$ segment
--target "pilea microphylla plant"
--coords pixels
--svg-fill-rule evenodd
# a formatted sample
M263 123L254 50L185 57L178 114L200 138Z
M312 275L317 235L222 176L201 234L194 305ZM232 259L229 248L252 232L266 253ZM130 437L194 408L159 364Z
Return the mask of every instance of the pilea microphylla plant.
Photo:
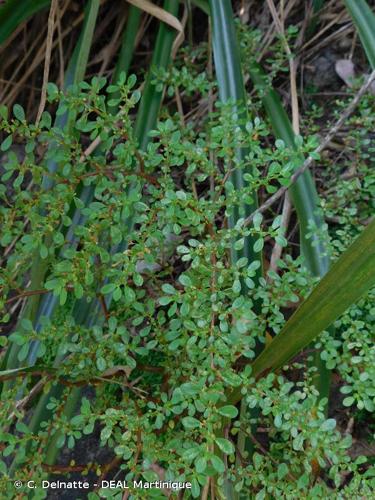
M331 378L341 378L342 411L351 411L360 422L373 412L375 403L373 338L375 266L374 178L368 132L374 130L374 96L368 91L372 80L359 82L337 106L338 118L325 139L299 133L294 104L292 121L270 77L256 58L262 39L258 31L236 20L231 0L189 1L166 0L159 5L143 0L131 0L112 78L86 77L101 6L99 0L84 1L83 24L60 84L44 81L45 104L33 121L20 103L0 107L1 154L0 181L1 252L0 301L2 306L0 440L0 489L2 498L53 498L50 483L88 480L89 490L69 491L69 498L188 498L217 499L370 498L375 486L373 462L365 453L354 453L350 427L342 428L334 417ZM358 159L356 178L337 176L336 165L320 154L344 123L353 131L349 146ZM12 0L0 8L0 41L4 44L24 21L49 6L51 21L57 2L31 0L26 10ZM365 1L343 2L352 19L372 71L375 64L375 17ZM150 66L130 70L146 13L152 17L156 34ZM287 52L295 31L284 32L280 27L273 66L288 64L293 82L293 54ZM287 237L285 212L276 202L293 205L299 238ZM209 27L207 39L194 46L192 19L196 14ZM329 194L319 188L310 169L314 161L325 165L322 175ZM313 2L313 16L307 32L314 34L323 2ZM272 262L275 248L280 250L276 265Z

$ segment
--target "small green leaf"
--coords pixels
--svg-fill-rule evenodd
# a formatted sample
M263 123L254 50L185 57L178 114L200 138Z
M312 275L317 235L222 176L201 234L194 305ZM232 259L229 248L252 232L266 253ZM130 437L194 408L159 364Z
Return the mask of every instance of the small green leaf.
M48 250L46 246L45 245L41 245L40 250L40 256L42 259L46 259L48 256Z
M45 288L48 290L56 290L54 289L60 288L61 285L60 280L56 279L51 279L45 283Z
M245 241L244 238L242 238L238 240L234 243L234 249L238 251L243 249Z
M118 286L114 283L108 283L101 287L101 293L105 295L108 294L112 293L116 288Z
M106 442L110 437L112 433L112 428L109 424L108 426L104 427L101 432L100 437L102 442Z
M0 116L3 120L7 120L8 118L8 110L7 106L3 105L0 105Z
M355 401L354 397L350 396L345 398L344 397L343 404L344 406L348 407L352 405Z
M263 238L259 238L254 244L253 248L254 252L259 252L263 249L264 245L264 241Z
M185 274L181 274L179 277L179 281L182 285L186 287L190 287L192 284L190 277Z
M11 147L13 140L12 134L5 138L3 142L2 142L0 147L1 151L5 152L6 151Z
M237 279L233 282L232 289L234 293L240 293L241 291L241 284L239 279Z
M16 118L20 121L24 121L25 119L25 113L21 105L17 104L16 103L13 107L13 113Z
M302 490L308 486L309 484L309 477L307 473L306 473L299 477L297 484L297 487Z
M200 421L193 417L187 416L182 419L182 423L186 429L194 429L200 427Z
M226 454L229 455L233 453L234 453L235 449L233 443L228 440L224 438L216 438L215 441L217 445L220 449L222 451Z
M23 329L30 332L33 331L33 324L30 319L24 318L21 321L21 325Z
M133 281L135 285L139 287L142 286L144 281L142 275L138 273L134 273L136 274L133 274Z
M213 467L219 474L222 474L225 470L225 465L223 461L219 457L215 455L216 456L212 456L210 460Z
M198 474L199 473L203 473L205 470L207 465L207 461L205 457L200 457L195 460L195 468Z
M322 431L329 431L333 430L336 426L336 420L331 418L324 421L320 428L321 428Z
M62 245L64 242L64 236L61 232L57 231L56 231L53 236L53 240L55 244L60 245Z
M183 459L187 461L189 461L193 460L199 455L201 451L199 447L200 446L194 446L183 451Z
M196 478L193 478L191 482L191 491L193 498L197 498L200 494L200 486Z
M277 472L278 478L280 480L282 480L288 473L288 466L284 463L280 463L282 464L279 464Z
M55 83L49 82L47 85L47 93L49 98L54 99L59 94L59 90L56 84Z
M243 267L247 265L248 261L249 260L245 257L240 258L236 263L236 266L238 269Z
M159 304L162 306L168 305L169 303L173 301L173 299L172 297L164 296L159 298Z
M236 418L238 414L238 411L236 407L232 405L227 405L218 409L218 412L225 417L230 418Z
M62 306L66 303L67 297L67 292L65 288L62 288L59 295L60 299L60 305Z
M57 448L61 448L63 447L65 443L66 437L64 434L60 434L58 437L58 439L56 441L56 446Z
M97 358L96 364L99 371L102 372L106 369L107 365L107 364L104 358L102 357L98 357L100 358Z
M26 424L20 421L18 423L17 421L16 427L17 431L18 431L24 434L30 434L30 431Z
M148 471L143 472L143 474L142 474L146 481L150 482L155 481L159 479L157 474L156 472L151 470L146 470Z
M83 297L84 290L81 284L79 283L75 283L74 286L74 294L77 299L79 299Z
M172 295L176 293L176 289L171 285L168 283L166 283L162 285L162 288L163 292L168 294Z
M29 348L30 344L28 343L24 343L22 347L18 353L18 359L20 362L24 361L27 357L28 356Z
M122 295L122 291L121 291L120 287L116 287L116 288L113 292L113 300L116 302L120 299Z

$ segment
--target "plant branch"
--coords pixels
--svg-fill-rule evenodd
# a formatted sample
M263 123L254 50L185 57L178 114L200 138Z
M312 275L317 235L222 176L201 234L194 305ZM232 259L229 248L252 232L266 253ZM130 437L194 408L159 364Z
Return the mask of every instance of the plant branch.
M323 140L314 152L314 156L321 153L329 144L344 124L347 119L354 111L358 105L361 99L370 87L373 81L375 81L375 69L359 90L349 105L327 134ZM294 174L291 177L289 185L282 187L277 191L264 203L247 217L244 222L245 227L249 225L257 213L263 213L268 209L279 199L285 194L292 184L294 184L301 175L304 172L311 167L315 159L310 155L304 162L302 166L296 170Z

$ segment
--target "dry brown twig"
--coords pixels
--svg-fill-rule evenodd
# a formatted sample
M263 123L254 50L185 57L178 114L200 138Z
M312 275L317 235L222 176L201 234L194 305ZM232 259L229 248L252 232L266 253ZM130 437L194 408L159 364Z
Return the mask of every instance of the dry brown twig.
M346 9L344 9L336 15L335 16L332 20L317 33L315 35L305 42L301 48L302 51L306 50L306 49L312 45L314 46L317 40L321 39L323 34L324 34L333 26L339 24L343 19L347 19L347 13Z
M48 20L48 26L46 44L45 60L43 76L43 80L40 103L36 119L36 125L38 125L45 107L47 95L47 87L49 76L52 49L53 41L53 36L55 28L55 20L56 14L58 7L58 0L52 0Z
M188 10L187 6L185 6L183 14L181 21L181 26L182 30L177 32L179 33L178 34L175 39L172 48L172 59L174 60L178 51L178 50L182 44L185 38L185 31L186 25L188 18Z
M349 116L353 113L360 101L363 95L367 92L373 81L375 81L375 69L359 90L349 105L329 131L320 144L314 151L314 156L321 153L329 144L343 125ZM304 162L302 166L296 170L294 174L291 177L289 186L283 186L277 191L264 203L256 210L245 219L244 224L245 227L250 224L257 213L263 213L268 209L287 192L291 184L295 183L298 179L314 162L314 158L310 155Z
M269 8L277 30L283 42L285 51L288 57L289 62L290 74L291 103L292 105L292 120L294 132L299 135L299 113L298 98L296 82L296 62L294 58L286 38L284 24L284 18L280 19L278 14L273 0L266 0ZM284 12L283 0L281 3L282 11Z
M18 87L22 87L29 78L32 73L38 66L40 62L43 58L43 54L45 53L45 44L44 42L33 57L31 62L32 63L28 65L18 83L19 83ZM84 18L84 14L80 14L67 29L63 31L62 36L63 39L77 26L81 23ZM17 98L18 93L17 89L16 89L3 96L3 104L10 106L13 101ZM59 42L57 39L53 44L53 49ZM13 76L10 78L13 79Z
M304 59L310 59L314 54L318 53L323 48L333 43L333 41L339 38L345 34L348 34L354 31L353 23L349 22L337 29L332 33L323 38L320 42L314 45L304 53Z
M44 32L41 30L38 36L36 36L34 40L27 49L23 57L18 59L15 67L11 73L7 78L7 82L2 89L2 92L0 96L0 99L3 104L6 104L9 99L9 94L14 93L14 88L21 88L21 89L28 77L28 76L23 75L23 79L18 82L15 81L17 76L21 72L25 65L27 61L31 59L32 53L36 47L42 45L43 46ZM10 92L9 87L14 87ZM38 55L41 49L39 47ZM34 64L35 55L33 62ZM17 89L16 94L17 96Z
M17 88L22 88L28 80L30 76L43 60L45 53L45 46L46 42L44 39L44 31L40 31L40 36L37 37L38 42L32 44L33 50L36 46L40 46L36 54L31 57L30 49L22 60L22 64L17 66L16 75L23 67L23 72L17 86L16 86L8 93L5 88L0 99L2 103L10 107L11 105L17 98L18 93ZM52 50L68 36L84 19L84 12L81 12L66 29L63 30L61 34L61 40L54 40ZM66 4L60 9L60 18L62 18L71 2L68 0ZM15 73L8 79L12 82L15 78ZM104 4L109 0L100 0ZM26 65L26 61L32 61ZM41 38L44 41L41 43Z
M259 49L257 57L257 61L260 62L271 45L274 39L277 32L274 28L274 26L272 22L268 29L263 38L262 44ZM280 10L280 15L285 18L290 14L295 6L298 2L298 0L290 0L284 7L284 4Z
M286 54L289 60L290 78L290 92L291 96L292 118L293 131L297 136L300 132L299 119L299 106L296 79L297 67L297 63L292 53L285 35L284 0L281 0L281 17L279 17L275 6L273 0L267 0L267 2L277 30L283 41ZM285 194L282 211L282 215L280 228L285 234L289 221L292 207L288 193L286 192ZM270 261L270 269L277 271L277 263L281 256L283 248L279 243L275 242Z
M183 27L178 19L173 15L167 11L160 7L159 7L148 0L126 0L131 4L140 9L155 17L165 23L169 25L175 29L179 32L183 32L184 31Z
M59 7L57 10L56 16L57 38L58 42L59 62L59 72L60 88L63 88L65 78L64 65L64 51L62 37L62 32L61 21L63 13L61 9Z

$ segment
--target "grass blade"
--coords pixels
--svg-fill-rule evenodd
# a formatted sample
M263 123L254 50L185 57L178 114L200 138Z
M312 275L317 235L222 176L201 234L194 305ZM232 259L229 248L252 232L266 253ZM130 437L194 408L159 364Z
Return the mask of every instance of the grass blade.
M313 9L314 13L318 13L322 8L324 4L324 0L313 0Z
M88 59L91 48L94 31L100 5L100 0L89 0L86 6L84 24L82 30L66 72L65 77L64 87L67 88L71 85L81 82L84 78L87 66Z
M216 76L219 88L219 97L222 102L233 101L233 109L238 115L239 119L246 118L246 93L243 80L239 48L235 28L234 17L230 0L224 0L220 1L210 0L209 4L211 15L213 52ZM238 251L232 246L231 257L234 262L242 257L246 257L250 263L255 260L262 262L261 252L253 252L255 240L252 236L245 238L245 244L242 250ZM257 193L253 193L253 204L241 203L228 220L229 227L234 227L240 217L245 217L258 207ZM244 172L238 168L231 174L230 179L236 191L240 191L244 186ZM253 451L253 444L248 440L242 430L238 435L237 445L241 454L247 449L251 455ZM223 487L227 498L237 498L238 494L234 490L231 482L225 479ZM237 148L236 156L239 161L244 160L248 152L248 148ZM240 419L241 421L248 411L244 404L241 408ZM257 274L257 279L261 276L263 268L259 267Z
M253 375L257 377L269 370L275 370L279 368L316 338L323 330L329 327L348 307L354 303L375 284L375 220L373 220L363 231L350 247L343 253L323 279L317 285L311 294L303 303L287 323L280 333L261 354L253 364Z
M358 31L358 33L372 69L375 69L375 15L365 0L343 0L349 12Z
M210 15L210 7L207 1L205 0L192 0L192 3L206 14L209 15Z
M325 247L321 239L317 234L313 234L310 239L306 239L306 235L310 232L310 225L312 221L315 226L321 230L323 229L323 220L319 213L319 202L318 195L310 171L305 171L304 173L290 189L291 197L297 212L300 229L301 248L310 272L317 276L324 276L328 269L329 265L329 258ZM295 137L291 123L278 95L273 89L268 87L266 77L260 66L253 64L250 74L252 81L263 94L262 102L269 118L276 137L283 140L286 145L291 148L296 148Z
M176 31L166 24L161 23L158 33L151 63L151 68L147 77L139 110L137 116L135 127L135 135L138 141L140 149L145 149L149 140L148 133L155 127L158 114L162 99L163 91L158 91L154 82L153 84L154 77L152 73L152 68L157 67L166 68L170 61L172 45L176 35ZM175 17L178 13L178 2L171 0L165 0L163 9L169 12Z
M310 22L309 26L307 30L307 35L310 36L313 34L316 28L319 18L320 12L322 9L324 4L324 0L313 0L312 9L312 18Z
M140 23L141 17L141 10L136 7L131 6L128 12L128 17L125 30L123 34L120 52L112 79L115 84L117 82L121 73L128 74L135 46L136 38Z
M258 378L281 367L308 345L324 330L328 328L331 324L375 284L375 220L373 220L345 252L341 255L328 272L316 286L312 292L288 321L282 330L252 364L252 373L254 377ZM232 405L241 399L241 390L235 390L228 399Z
M210 6L213 36L212 36L215 70L219 88L219 94L221 102L233 101L233 110L237 112L240 119L245 117L246 95L241 67L240 54L235 29L234 18L230 0L223 0L219 2L214 0L210 0L209 4ZM254 260L259 260L262 262L261 256L257 253L253 252L254 241L250 238L246 238L244 249L240 252L232 250L232 257L234 261L243 256L248 258L250 263ZM255 192L253 197L255 201L251 204L242 203L229 220L230 227L234 227L237 221L241 217L245 217L257 208L257 197ZM244 186L243 172L236 168L235 171L231 174L230 179L236 190L241 190ZM244 160L249 151L245 148L237 148L236 155L239 160Z
M17 0L8 0L0 9L0 45L2 45L13 32L21 23L29 18L34 14L50 6L51 0L33 0L25 2Z
M298 217L300 237L301 252L305 259L306 265L310 272L315 276L322 277L327 273L330 263L329 256L322 236L326 235L326 231L323 218L320 213L319 197L310 171L306 170L293 185L288 189ZM250 76L253 82L263 93L262 101L271 123L276 137L282 139L289 148L296 148L294 130L277 92L271 88L267 88L266 77L260 65L254 63L250 71ZM321 398L328 398L330 386L330 373L320 355L320 351L314 355L313 364L317 370L312 381L319 392ZM311 232L311 223L315 228Z

